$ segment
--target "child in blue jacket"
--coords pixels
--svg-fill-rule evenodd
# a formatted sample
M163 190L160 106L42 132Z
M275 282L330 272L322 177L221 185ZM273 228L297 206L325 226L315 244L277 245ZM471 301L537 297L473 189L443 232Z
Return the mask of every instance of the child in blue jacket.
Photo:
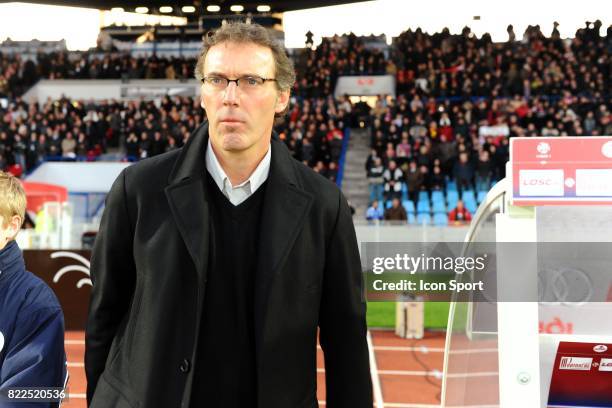
M66 361L64 346L64 323L62 310L58 301L51 289L41 279L26 271L22 253L15 239L24 219L26 204L25 193L19 181L11 175L0 171L0 408L54 408L60 405L61 395L52 389L63 389L67 378ZM34 401L33 397L47 397L47 402ZM29 387L38 389L34 394L26 392Z

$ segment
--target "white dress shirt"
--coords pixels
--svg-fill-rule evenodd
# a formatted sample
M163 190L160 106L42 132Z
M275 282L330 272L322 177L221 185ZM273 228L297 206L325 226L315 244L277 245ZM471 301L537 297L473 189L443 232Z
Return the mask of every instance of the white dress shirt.
M221 166L213 150L209 139L205 156L206 168L211 175L215 183L227 199L235 206L239 205L254 193L267 179L269 174L271 159L271 148L269 147L267 153L247 180L236 186L232 186L231 182Z

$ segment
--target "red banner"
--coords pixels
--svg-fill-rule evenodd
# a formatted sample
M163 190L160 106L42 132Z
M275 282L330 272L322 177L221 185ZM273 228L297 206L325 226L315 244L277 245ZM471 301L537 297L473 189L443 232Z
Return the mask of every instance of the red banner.
M510 158L512 172L513 198L513 205L593 205L612 204L612 137L530 137L528 138L512 138Z

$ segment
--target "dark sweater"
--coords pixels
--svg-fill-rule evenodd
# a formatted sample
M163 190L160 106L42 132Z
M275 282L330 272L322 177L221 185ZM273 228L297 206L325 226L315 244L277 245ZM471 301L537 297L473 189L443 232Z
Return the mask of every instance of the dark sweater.
M209 174L207 174L207 187L209 202L211 226L210 233L210 256L205 293L204 306L199 343L191 406L200 408L211 407L247 407L256 405L256 380L254 322L254 289L262 205L266 183L261 186L245 201L236 207L225 197Z

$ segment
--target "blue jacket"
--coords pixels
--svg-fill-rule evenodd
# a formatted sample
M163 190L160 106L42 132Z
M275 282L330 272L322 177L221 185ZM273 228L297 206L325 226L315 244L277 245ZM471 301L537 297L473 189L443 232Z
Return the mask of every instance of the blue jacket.
M0 252L0 408L46 408L57 407L59 403L30 403L16 401L12 402L5 398L9 389L16 389L26 387L64 387L66 378L66 360L64 346L64 323L62 309L54 293L41 279L26 271L22 253L16 242L12 241Z

